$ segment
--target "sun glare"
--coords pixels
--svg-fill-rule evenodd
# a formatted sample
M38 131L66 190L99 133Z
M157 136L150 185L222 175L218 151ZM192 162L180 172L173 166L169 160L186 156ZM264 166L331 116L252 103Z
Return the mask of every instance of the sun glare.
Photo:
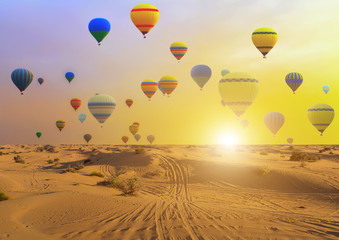
M237 135L236 135L232 133L229 133L225 134L221 136L220 136L219 140L219 144L221 144L227 146L233 146L238 144L238 139Z

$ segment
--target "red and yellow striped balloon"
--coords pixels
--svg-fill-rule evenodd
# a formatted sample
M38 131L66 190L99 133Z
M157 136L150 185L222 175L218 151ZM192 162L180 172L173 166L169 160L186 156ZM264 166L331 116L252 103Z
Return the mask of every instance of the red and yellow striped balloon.
M163 91L169 95L170 94L174 91L178 84L178 81L176 77L170 75L166 75L161 78L159 82L160 87L164 90Z
M182 42L175 42L170 45L170 50L171 52L178 61L178 63L185 54L186 54L188 47L186 43Z
M155 26L159 18L159 13L158 9L154 6L150 4L139 4L132 9L130 13L130 16L133 23L139 30L144 36L144 38L146 38L146 34Z
M144 80L141 84L141 88L144 93L149 99L150 100L153 95L154 95L158 88L158 82L152 79L148 79Z
M56 126L59 130L60 131L65 127L66 123L66 122L62 120L58 120L57 122L56 120Z
M70 103L73 108L75 111L81 106L81 102L83 102L81 100L77 98L72 98L74 99L71 99Z
M126 144L129 139L129 137L127 136L123 136L122 139L122 141Z
M132 106L133 102L133 100L132 99L128 99L125 101L127 106L130 108Z

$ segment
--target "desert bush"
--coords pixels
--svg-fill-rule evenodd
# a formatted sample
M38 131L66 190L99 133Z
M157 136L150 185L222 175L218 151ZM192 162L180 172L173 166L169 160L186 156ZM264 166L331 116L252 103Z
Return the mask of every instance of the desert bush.
M92 151L93 152L97 150L96 148L92 148L91 152Z
M43 152L44 150L44 148L42 147L37 147L35 151L38 152Z
M56 158L52 161L54 161L55 165L59 164L60 160L59 158Z
M77 163L73 165L73 168L78 171L79 170L84 168L84 167L83 163Z
M266 151L262 151L258 154L263 155L268 155L268 154Z
M100 185L115 188L120 190L123 194L128 195L134 194L139 188L138 180L136 177L132 177L128 179L124 180L121 180L119 176L120 175L114 174L105 180L97 183L97 185Z
M257 169L257 174L260 176L265 176L269 174L271 170L270 170L268 166L263 166L265 167L261 167Z
M135 153L138 154L144 153L145 151L145 149L140 147L139 147L135 149Z
M329 153L330 154L334 154L331 150Z
M54 162L54 161L50 159L48 160L47 161L48 164L53 164Z
M90 175L91 176L95 176L99 177L104 178L104 176L101 172L97 172L93 171Z
M66 173L70 172L71 173L75 173L78 171L76 170L72 167L69 165L68 166L68 167L62 171L62 173Z
M0 201L8 200L9 198L7 195L0 190Z
M20 155L16 155L18 156L14 156L14 160L16 163L20 163L25 164L25 160L23 159L22 158Z
M318 156L314 155L310 155L306 153L293 151L290 157L291 162L292 161L313 161L318 160L321 158Z

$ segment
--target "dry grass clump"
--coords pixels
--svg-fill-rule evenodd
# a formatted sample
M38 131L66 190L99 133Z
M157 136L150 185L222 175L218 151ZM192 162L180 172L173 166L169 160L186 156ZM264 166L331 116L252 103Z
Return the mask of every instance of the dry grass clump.
M0 156L4 155L8 155L10 153L5 153L1 151L0 152Z
M138 154L144 153L145 151L145 149L140 147L139 147L135 149L135 153Z
M79 171L80 169L84 168L84 167L83 163L78 163L74 164L72 166L70 165L67 165L69 166L65 169L64 169L62 173L69 173L67 172L75 173Z
M263 155L268 155L268 152L264 151L260 151L260 153L258 154Z
M90 175L91 176L95 176L99 177L104 178L104 175L100 172L93 171Z
M294 153L293 151L290 157L290 161L315 161L320 159L320 157L315 155L310 155L306 153L294 151Z
M49 164L53 164L58 165L60 160L58 159L60 158L56 158L53 160L51 159L47 160L48 165Z
M265 176L269 174L271 170L270 170L268 166L263 166L265 167L261 167L257 169L257 174L260 176Z
M121 180L118 174L112 174L112 176L111 176L105 180L97 183L97 185L100 185L118 189L118 190L122 191L123 194L127 195L131 195L135 193L139 188L138 180L136 177L132 177L125 180Z
M0 201L8 200L9 198L7 195L0 190Z
M25 160L19 155L15 156L14 157L14 161L17 163L25 164Z
M319 150L319 153L324 153L322 152L331 151L328 153L332 154L331 153L332 148L330 147L324 147L324 148ZM333 155L333 152L332 153Z

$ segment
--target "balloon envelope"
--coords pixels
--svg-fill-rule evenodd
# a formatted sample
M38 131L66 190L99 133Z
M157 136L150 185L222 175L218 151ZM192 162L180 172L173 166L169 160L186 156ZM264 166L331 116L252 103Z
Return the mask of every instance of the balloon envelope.
M102 124L110 117L114 110L116 106L116 102L114 98L106 94L96 94L96 95L90 98L88 102L88 108L91 113L97 120L100 124Z
M73 108L75 111L81 106L81 102L83 102L81 100L77 98L72 98L74 99L71 99L70 103Z
M128 142L129 138L128 136L123 136L122 139L123 142L126 143Z
M280 129L283 125L285 121L284 115L278 112L269 112L271 113L267 113L264 117L264 122L266 126L274 135L275 136L276 134Z
M73 80L75 76L73 72L67 72L65 75L65 77L68 81L69 83Z
M97 40L98 44L99 46L100 44L100 43L108 34L110 30L111 26L108 20L107 20L103 18L95 18L91 20L88 26L89 30L93 37Z
M44 79L42 78L38 78L38 81L40 85L44 82Z
M162 90L169 95L170 94L174 91L178 84L178 81L176 77L169 75L165 75L167 76L164 76L160 79L159 84Z
M139 128L138 126L133 124L134 125L130 125L129 128L129 129L132 134L133 135L134 135L138 132Z
M79 113L78 115L78 119L82 124L84 122L86 118L86 114L84 113Z
M60 131L65 127L66 123L66 122L62 120L58 120L57 122L56 120L56 126L59 130Z
M330 105L324 104L316 104L309 107L308 112L308 118L311 123L321 134L321 136L328 126L330 125L334 118L335 112L334 114L334 110Z
M156 138L152 135L148 135L147 138L150 144L152 144L155 139Z
M144 93L149 99L150 100L153 95L154 95L158 88L158 82L152 79L148 79L144 80L141 84L141 88Z
M286 75L285 80L288 86L292 89L293 93L295 93L295 92L303 82L303 76L299 73L295 72L291 72Z
M255 30L252 34L252 41L256 48L260 51L264 58L266 57L266 56L275 45L278 39L278 35L277 34L273 29L263 27L265 28L259 28Z
M13 71L11 75L11 78L16 87L20 90L22 96L24 90L30 85L33 79L33 74L30 70L23 68L18 68Z
M159 18L159 13L158 9L154 6L150 4L139 4L132 9L130 13L130 17L133 23L139 30L144 36L144 38L146 38L146 34L155 26Z
M39 139L41 137L42 133L40 132L36 132L36 135Z
M90 134L86 134L85 133L84 138L87 143L92 139L92 135Z
M140 134L135 134L134 137L138 143L138 141L139 141L141 137Z
M323 88L322 88L326 95L329 91L330 89L331 88L327 85L324 85Z
M192 78L201 89L202 91L202 89L207 82L210 78L212 74L212 72L209 66L205 65L195 65L191 70L191 76Z
M140 124L139 122L138 122L133 122L133 125L137 125L139 128Z
M132 106L133 102L133 100L131 99L127 99L125 102L128 107L130 108Z
M186 54L188 47L186 43L182 42L175 42L170 45L170 50L174 57L179 61L180 61L182 57Z
M258 93L259 85L259 81L254 78L250 75L246 73L233 72L225 75L219 82L219 92L222 99L226 105L230 107L233 112L239 117L240 117L253 102L256 98Z
M158 83L158 88L163 94L165 97L166 92L161 88L160 83L159 81Z
M290 144L294 143L293 142L293 138L287 138L287 142Z

